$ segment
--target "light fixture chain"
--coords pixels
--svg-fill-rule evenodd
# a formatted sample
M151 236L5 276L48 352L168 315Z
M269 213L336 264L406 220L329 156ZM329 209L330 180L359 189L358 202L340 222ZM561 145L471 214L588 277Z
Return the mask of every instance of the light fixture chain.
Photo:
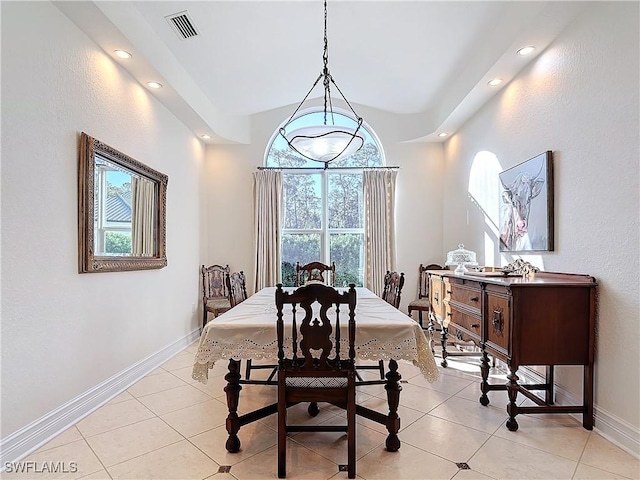
M324 125L327 125L327 108L328 97L330 94L329 87L330 89L330 77L328 67L328 47L327 24L327 0L324 0L324 39L323 62L323 74L324 78L323 82L324 86Z

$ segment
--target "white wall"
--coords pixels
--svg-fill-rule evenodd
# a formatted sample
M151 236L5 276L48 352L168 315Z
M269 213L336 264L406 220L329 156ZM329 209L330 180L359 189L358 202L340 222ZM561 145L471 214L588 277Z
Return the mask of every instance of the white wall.
M387 164L400 166L397 179L397 269L405 273L406 280L401 307L405 312L407 303L416 298L418 267L420 263L442 263L442 189L443 153L441 144L400 143L397 117L376 110L354 105L356 110L377 134L385 152ZM258 166L263 165L265 151L272 135L283 121L291 115L295 105L254 116L252 124L252 143L248 145L208 145L206 152L206 189L209 193L206 204L208 233L205 258L208 263L228 263L233 270L244 270L247 275L247 286L252 292L254 284L253 209L253 174Z
M595 384L596 411L617 419L637 434L640 424L639 311L639 187L638 182L639 136L639 55L638 3L604 2L593 4L542 54L465 125L446 145L444 247L449 250L462 240L468 248L478 252L480 264L484 263L484 236L487 230L482 212L467 198L466 189L472 161L478 151L493 151L504 169L551 149L554 155L556 251L528 258L548 271L562 271L594 275L599 283ZM562 368L558 376L559 384L581 399L581 368ZM495 260L500 260L499 252L494 248Z
M192 304L199 302L200 224L199 184L204 150L199 141L167 110L49 2L2 2L2 430L3 438L199 327L199 317L192 313ZM156 270L116 273L78 274L77 211L78 136L82 130L168 176L167 223L168 268Z

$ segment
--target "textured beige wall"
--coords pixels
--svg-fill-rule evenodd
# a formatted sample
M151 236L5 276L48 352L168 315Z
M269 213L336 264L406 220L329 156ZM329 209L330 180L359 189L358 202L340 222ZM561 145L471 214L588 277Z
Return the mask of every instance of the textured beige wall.
M591 274L599 281L599 314L596 352L595 401L597 410L619 420L621 425L637 433L640 423L639 298L639 188L638 184L639 134L639 108L638 3L603 2L593 4L537 58L451 138L446 145L445 206L444 247L449 250L463 238L467 247L478 252L480 263L484 263L485 235L494 240L481 212L467 197L466 188L473 159L479 151L491 151L505 169L547 150L554 151L555 213L555 251L526 258L547 270ZM572 367L558 371L558 383L581 399L581 369ZM497 260L510 261L512 256L501 257L495 248L493 254Z
M192 305L199 302L200 212L199 185L204 151L202 144L170 113L51 4L44 2L2 2L2 395L2 433L3 437L39 418L199 327L199 317L192 313ZM77 190L78 136L82 130L140 161L168 175L167 226L168 267L158 270L115 273L77 274Z

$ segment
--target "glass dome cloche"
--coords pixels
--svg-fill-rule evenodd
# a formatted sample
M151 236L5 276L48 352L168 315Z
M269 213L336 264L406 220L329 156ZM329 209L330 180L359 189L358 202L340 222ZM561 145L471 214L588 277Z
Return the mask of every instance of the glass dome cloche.
M464 249L464 244L459 244L458 249L447 252L447 259L445 265L450 266L458 266L454 272L456 274L463 274L468 272L466 266L477 266L478 264L476 260L476 253L472 251Z

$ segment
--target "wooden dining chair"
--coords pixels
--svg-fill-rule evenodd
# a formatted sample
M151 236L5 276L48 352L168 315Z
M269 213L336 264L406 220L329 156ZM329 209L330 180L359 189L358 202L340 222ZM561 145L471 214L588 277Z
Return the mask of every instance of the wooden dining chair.
M244 272L240 271L241 272L234 272L226 275L226 286L229 297L230 308L232 308L247 299L246 284L246 278Z
M347 432L347 468L348 478L356 478L356 458L355 343L356 323L355 318L356 296L355 285L351 284L348 291L340 293L334 288L318 283L311 283L290 293L283 290L282 285L278 284L275 297L277 313L278 375L277 409L278 413L278 478L286 478L286 443L288 434L294 432ZM292 425L287 422L287 408L302 402L311 402L308 411L313 417L319 413L318 402L325 402L346 410L346 422L340 424ZM341 323L348 323L348 352L340 351ZM285 325L283 317L285 310L292 320Z
M207 322L208 313L213 313L214 318L231 308L228 291L226 285L226 275L230 273L229 265L224 266L215 264L208 267L202 264L201 271L202 276L203 302L203 329Z
M395 271L387 271L387 272L384 278L384 285L382 299L396 308L399 308L401 297L401 292L405 281L403 272L399 274ZM375 370L379 372L381 381L385 379L384 360L379 360L377 365L358 365L356 370ZM359 380L363 380L361 376L357 374Z
M336 280L336 271L335 262L332 262L330 266L317 261L315 261L302 265L298 262L296 262L295 271L295 286L298 287L302 286L309 282L319 282L324 283L330 286L335 286ZM327 277L325 280L325 274Z
M442 266L435 264L427 264L429 265L420 264L419 268L418 287L418 291L417 298L408 304L408 315L413 318L412 313L417 310L418 314L418 319L420 326L424 328L423 321L423 311L428 315L429 309L429 277L426 272L429 270L443 270Z
M387 271L387 272L384 278L384 287L382 297L383 300L397 308L399 308L401 299L401 292L405 282L404 273L399 273L395 271Z

